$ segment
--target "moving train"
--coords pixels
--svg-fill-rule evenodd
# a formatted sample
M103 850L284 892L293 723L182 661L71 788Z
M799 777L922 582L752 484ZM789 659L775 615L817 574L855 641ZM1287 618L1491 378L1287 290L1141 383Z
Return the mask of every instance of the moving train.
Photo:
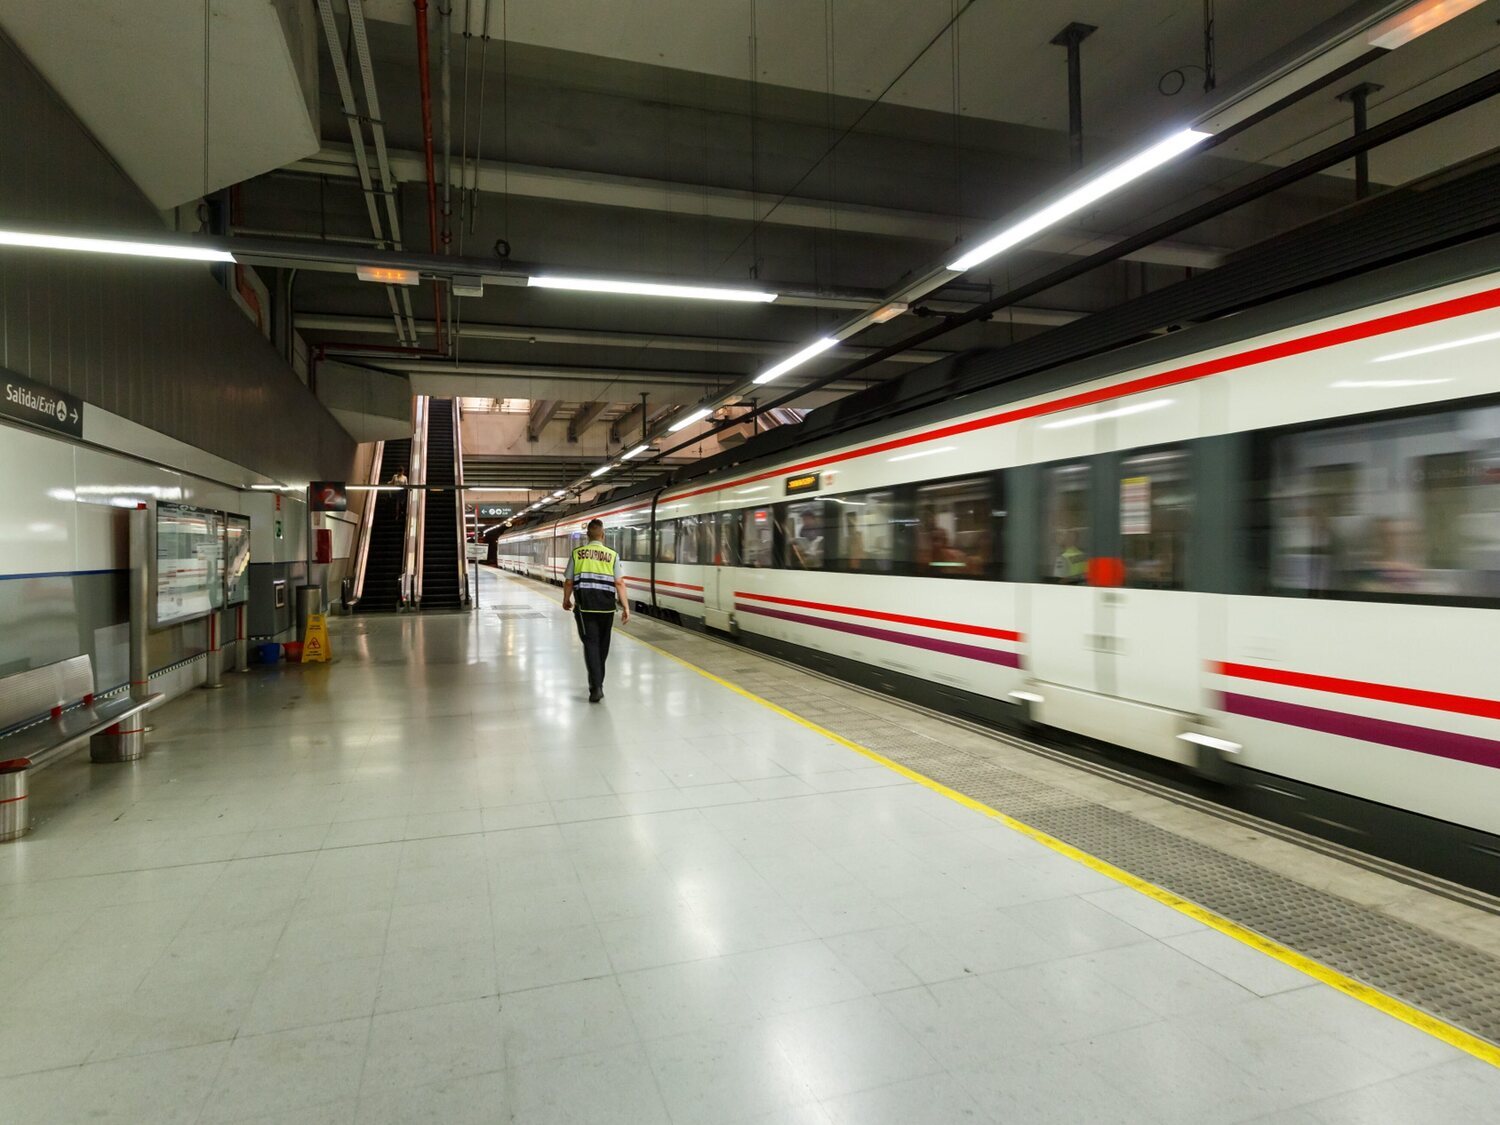
M1447 829L1492 886L1500 869L1500 297L1500 271L1473 256L1392 267L759 458L752 442L734 466L506 534L496 544L501 567L556 582L590 518L602 517L636 603L880 688L984 719L1008 716L1195 773L1306 805L1356 845L1367 828L1345 813L1398 814L1400 834L1422 825Z

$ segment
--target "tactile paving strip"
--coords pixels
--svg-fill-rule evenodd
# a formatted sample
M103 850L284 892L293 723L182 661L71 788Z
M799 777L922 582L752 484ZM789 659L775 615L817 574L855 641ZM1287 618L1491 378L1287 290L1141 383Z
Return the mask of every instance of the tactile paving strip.
M652 621L637 626L655 645L896 762L1344 974L1489 1041L1500 1043L1500 961L1489 954L1297 881L1263 867L909 729L819 690L823 684L764 661L749 662L722 644Z

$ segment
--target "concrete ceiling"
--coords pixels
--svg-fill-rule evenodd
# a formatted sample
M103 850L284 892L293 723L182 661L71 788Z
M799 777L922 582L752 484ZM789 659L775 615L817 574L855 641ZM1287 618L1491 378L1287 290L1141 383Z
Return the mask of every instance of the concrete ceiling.
M654 413L727 389L943 261L952 247L1064 182L1069 166L1065 54L1049 40L1071 20L1097 26L1081 55L1085 160L1096 163L1190 117L1202 97L1203 0L1070 0L1067 5L988 0L452 0L451 37L431 2L433 133L441 199L445 146L453 164L447 244L458 254L489 256L508 243L508 268L762 284L786 295L769 307L639 300L496 286L453 303L458 327L446 354L393 354L397 340L438 351L432 290L405 291L400 338L386 289L318 269L267 280L315 351L349 363L338 392L365 431L387 425L392 409L368 407L348 371L419 392L553 404L541 426L564 468L582 445L595 457L626 438L609 430L645 394ZM332 59L345 60L362 111L368 111L356 47L367 42L394 187L391 205L407 248L427 250L426 179L412 0L333 0L335 43L324 40L313 0L213 0L209 184L237 182L230 210L236 233L372 245L392 238L383 203L373 231ZM923 299L919 313L954 314L1348 134L1351 110L1336 95L1359 80L1378 83L1370 119L1397 113L1500 64L1496 11L1487 4L1253 128ZM125 0L78 0L59 6L0 0L0 20L154 199L190 198L203 190L202 3L160 0L149 18L124 19ZM1351 204L1350 167L1312 178L1043 293L985 323L970 324L798 402L806 408L973 346L1002 346L1218 265L1227 255ZM1217 79L1222 90L1254 74L1268 58L1352 6L1342 0L1214 0ZM1401 184L1491 147L1500 112L1486 104L1371 155L1376 184ZM785 380L814 377L926 327L914 313L873 328ZM149 61L157 43L193 64L156 74ZM541 457L540 448L516 448L505 457ZM362 40L350 17L367 17Z
M296 0L115 0L0 0L0 25L158 209L165 210L304 157L318 150L317 43L308 10Z

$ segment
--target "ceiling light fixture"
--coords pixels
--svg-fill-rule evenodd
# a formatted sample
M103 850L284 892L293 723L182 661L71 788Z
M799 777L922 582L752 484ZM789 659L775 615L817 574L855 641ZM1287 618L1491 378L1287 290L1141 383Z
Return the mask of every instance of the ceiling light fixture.
M787 372L835 346L839 341L833 337L824 337L763 372L754 379L754 383L758 385L769 383Z
M555 276L530 276L527 285L533 287L600 293L753 303L768 303L777 299L778 294L771 292L718 287Z
M234 259L230 252L205 246L57 235L5 230L0 230L0 245L24 248L75 251L178 260L233 263Z
M870 318L873 323L885 323L907 312L910 307L909 303L904 301L893 301L881 307L871 314Z
M1044 230L1137 180L1148 173L1200 144L1213 134L1199 129L1185 128L1081 185L1055 201L1007 228L947 265L947 270L962 273L1037 235Z
M696 410L669 426L669 432L677 432L693 424L709 417L712 412L709 407L703 407Z
M1370 31L1366 41L1371 47L1393 50L1434 29L1480 4L1484 0L1423 0L1378 25Z
M590 478L597 478L610 471L614 466L611 464L607 464L597 468L590 473Z
M621 461L627 461L650 450L649 444L642 444L621 455Z

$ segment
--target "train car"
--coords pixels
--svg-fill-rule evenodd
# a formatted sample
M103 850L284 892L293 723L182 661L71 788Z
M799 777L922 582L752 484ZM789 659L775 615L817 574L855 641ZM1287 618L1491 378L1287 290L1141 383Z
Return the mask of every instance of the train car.
M1469 250L1387 269L757 460L752 444L736 466L568 518L572 528L598 513L616 530L629 520L628 579L645 604L839 673L978 717L1023 713L1027 721L1212 774L1279 778L1493 836L1500 833L1500 278L1492 260Z

